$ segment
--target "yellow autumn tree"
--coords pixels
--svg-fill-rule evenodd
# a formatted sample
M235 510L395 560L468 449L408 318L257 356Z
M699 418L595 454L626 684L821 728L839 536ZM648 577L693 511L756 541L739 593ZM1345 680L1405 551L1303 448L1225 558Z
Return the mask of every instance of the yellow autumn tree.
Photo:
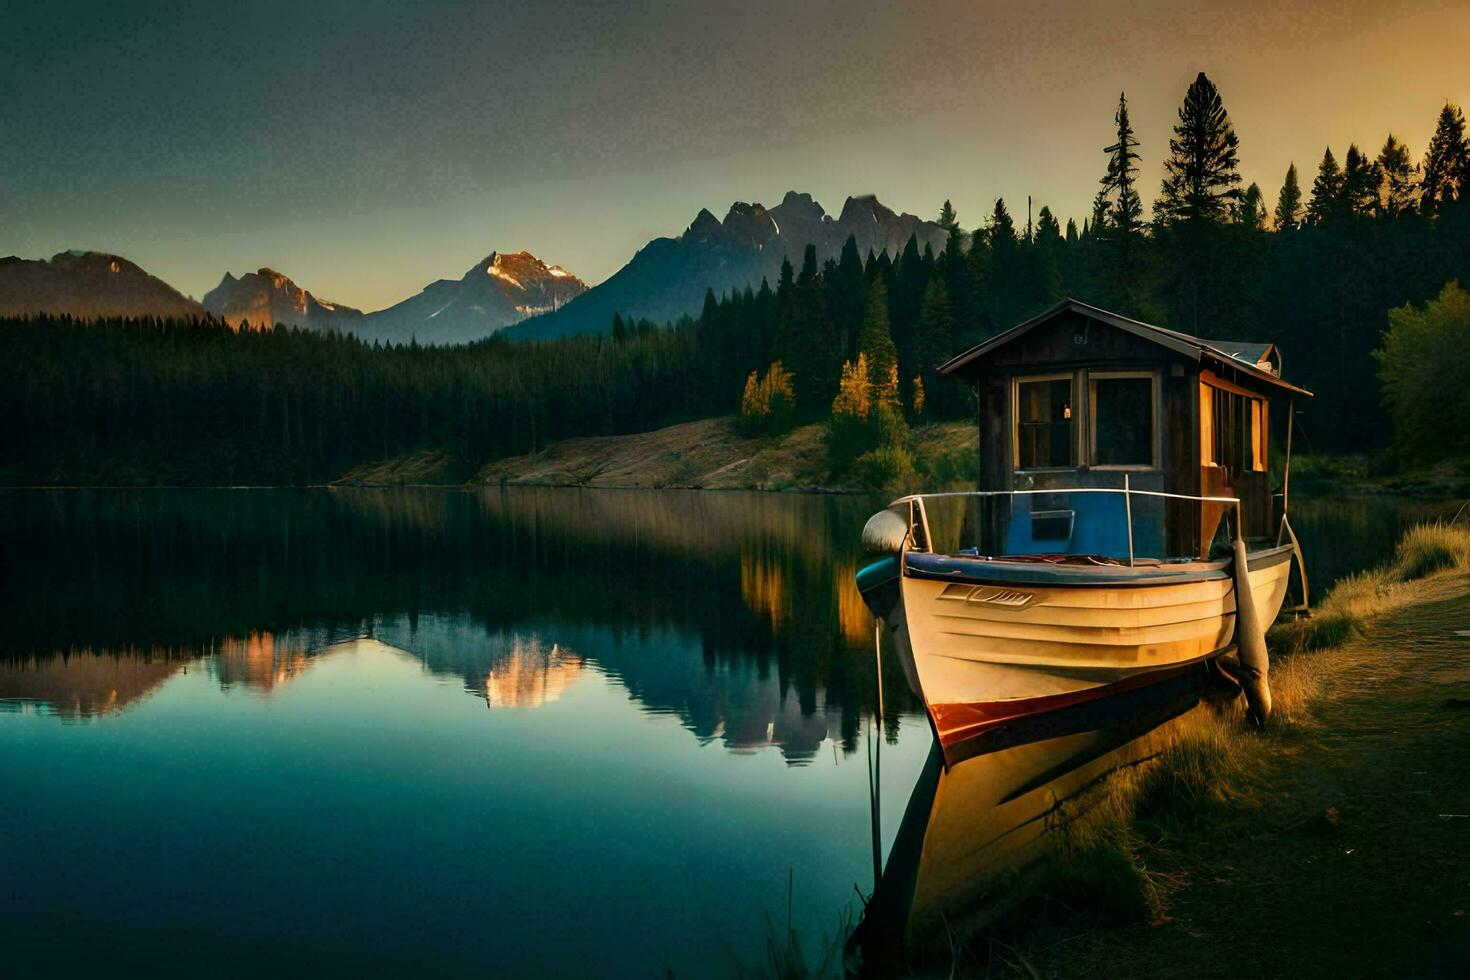
M754 434L775 434L789 430L793 421L794 399L793 375L784 369L781 360L774 361L763 376L754 371L748 376L742 396L738 425L742 431Z
M836 473L845 472L856 458L868 449L871 441L871 418L874 401L866 354L860 353L855 361L848 361L842 368L838 391L833 403L826 440L830 467Z

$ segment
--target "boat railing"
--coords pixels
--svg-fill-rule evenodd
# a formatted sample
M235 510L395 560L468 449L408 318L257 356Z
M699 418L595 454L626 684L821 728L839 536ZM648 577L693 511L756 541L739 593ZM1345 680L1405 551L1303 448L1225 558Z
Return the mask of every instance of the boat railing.
M1128 563L1131 568L1135 562L1133 526L1133 497L1223 505L1233 510L1232 541L1243 541L1241 500L1237 497L1183 494L1163 491L1135 489L1129 485L1129 478L1125 473L1123 488L1073 487L987 491L952 491L906 495L891 501L889 509L908 506L910 535L914 551L932 552L934 540L930 525L926 501L945 499L1010 498L1028 496L1055 496L1077 494L1108 494L1122 496L1124 500L1124 518L1127 528Z

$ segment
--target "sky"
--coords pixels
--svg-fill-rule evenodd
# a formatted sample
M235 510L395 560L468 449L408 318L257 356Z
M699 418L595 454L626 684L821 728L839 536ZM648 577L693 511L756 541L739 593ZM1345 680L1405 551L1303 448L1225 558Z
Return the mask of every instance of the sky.
M1198 70L1215 80L1240 137L1242 173L1274 201L1288 163L1296 161L1306 189L1327 144L1341 157L1351 141L1375 152L1391 130L1421 156L1443 102L1470 103L1470 2L1099 0L1008 2L546 2L109 3L8 0L0 48L0 254L38 259L72 247L117 252L197 298L222 278L270 265L320 297L370 310L393 304L438 278L457 278L489 252L528 250L595 283L612 274L652 237L679 234L702 206L722 216L734 200L776 204L788 189L811 192L834 215L848 195L874 193L892 208L932 217L949 197L966 229L981 223L998 196L1024 221L1027 196L1080 223L1098 186L1119 93L1126 90L1140 145L1145 201L1155 193L1177 108Z

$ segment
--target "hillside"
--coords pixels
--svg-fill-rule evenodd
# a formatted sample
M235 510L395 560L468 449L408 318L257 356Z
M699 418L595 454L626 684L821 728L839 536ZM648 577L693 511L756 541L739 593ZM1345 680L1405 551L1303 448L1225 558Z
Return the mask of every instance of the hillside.
M572 438L558 442L537 453L500 459L477 469L443 452L422 452L356 467L337 482L355 485L494 483L612 488L672 488L788 490L865 490L828 476L823 425L805 425L779 437L750 437L737 433L731 415L670 426L650 432L617 436ZM915 427L912 434L916 464L929 486L950 482L976 441L974 426L968 422L944 422Z
M21 316L33 314L67 315L87 320L105 317L151 317L189 319L204 317L204 307L126 259L106 252L70 251L57 254L49 260L27 260L12 256L0 259L0 316Z

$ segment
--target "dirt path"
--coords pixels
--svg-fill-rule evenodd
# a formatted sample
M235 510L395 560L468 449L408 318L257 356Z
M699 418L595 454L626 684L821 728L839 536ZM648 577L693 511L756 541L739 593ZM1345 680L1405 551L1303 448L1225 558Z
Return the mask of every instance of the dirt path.
M1170 899L1167 920L1159 924L1097 930L1075 937L1051 937L1023 954L1036 975L1078 977L1429 977L1470 975L1470 575L1459 574L1426 581L1426 601L1381 620L1364 639L1323 654L1326 679L1310 725L1266 740L1274 758L1251 788L1250 802L1227 805L1205 833L1180 847L1170 870L1186 882Z

